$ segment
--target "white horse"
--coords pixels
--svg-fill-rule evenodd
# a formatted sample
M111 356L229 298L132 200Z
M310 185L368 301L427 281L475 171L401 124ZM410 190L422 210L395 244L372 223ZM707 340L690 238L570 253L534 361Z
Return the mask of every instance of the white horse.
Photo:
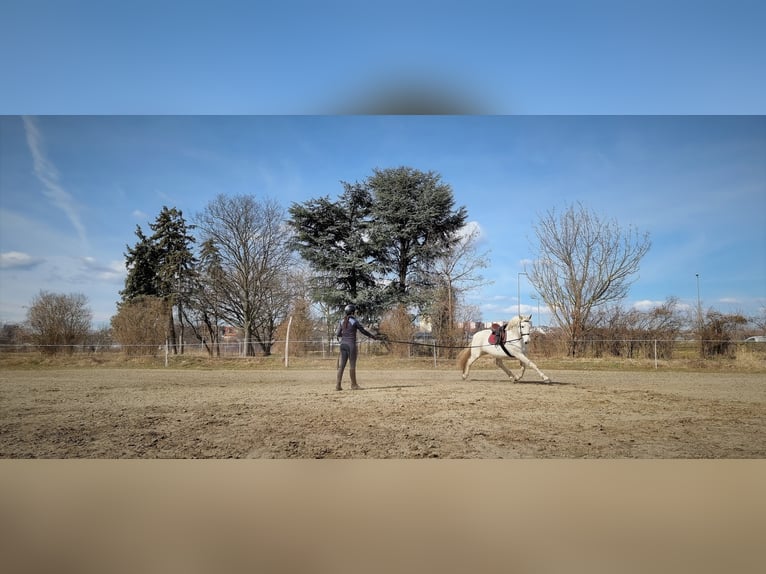
M550 382L549 378L524 354L530 338L531 322L531 315L514 317L506 326L507 337L504 345L506 352L500 344L490 343L491 328L476 332L473 336L471 346L462 350L457 359L459 368L462 373L462 378L466 381L472 364L484 354L494 356L496 365L500 368L515 382L521 380L528 366L535 370L541 377L544 382ZM503 363L503 358L511 358L511 356L519 360L521 367L521 374L517 377Z

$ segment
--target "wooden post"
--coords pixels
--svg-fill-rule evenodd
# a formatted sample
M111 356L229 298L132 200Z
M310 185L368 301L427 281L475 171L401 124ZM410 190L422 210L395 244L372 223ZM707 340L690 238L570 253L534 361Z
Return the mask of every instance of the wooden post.
M290 332L292 320L292 316L289 317L288 324L286 333L285 348L285 357L284 359L285 363L285 367L289 367L289 342Z

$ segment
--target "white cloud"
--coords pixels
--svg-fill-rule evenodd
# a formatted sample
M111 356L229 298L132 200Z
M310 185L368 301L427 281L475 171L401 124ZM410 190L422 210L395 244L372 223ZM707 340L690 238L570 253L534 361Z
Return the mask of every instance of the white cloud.
M668 300L650 300L640 300L633 303L631 307L639 311L647 312L667 304ZM675 310L679 312L686 312L694 308L694 306L683 302L677 301L674 306Z
M26 253L15 251L10 251L8 252L0 253L0 268L5 269L28 269L36 266L42 263L42 259L33 257Z
M468 238L473 237L476 241L480 241L486 238L485 233L480 224L476 221L469 221L458 231L458 235L464 240Z
M87 245L87 234L74 200L71 194L66 191L60 183L58 171L46 156L43 148L41 135L34 118L24 116L23 120L27 141L33 160L35 174L45 188L44 195L58 208L62 210L74 227L82 243Z
M654 309L663 305L665 301L640 300L633 303L632 307L640 311L648 311Z
M144 220L148 218L148 215L144 212L138 209L137 209L132 212L132 214L135 218Z

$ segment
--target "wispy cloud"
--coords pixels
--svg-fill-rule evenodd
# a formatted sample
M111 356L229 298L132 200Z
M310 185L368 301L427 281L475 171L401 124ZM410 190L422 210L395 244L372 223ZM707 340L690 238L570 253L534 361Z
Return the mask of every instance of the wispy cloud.
M5 269L30 269L42 263L42 259L33 257L26 253L14 251L0 253L0 268Z
M34 118L25 116L23 119L28 146L33 157L34 169L35 174L44 187L44 194L52 203L56 207L62 210L74 227L83 245L87 245L87 234L74 200L71 194L64 189L59 180L59 175L57 169L48 159L44 150L41 133Z
M81 259L86 273L93 278L101 281L112 282L117 282L122 281L126 273L125 265L123 261L113 261L106 265L98 262L94 257L82 257Z

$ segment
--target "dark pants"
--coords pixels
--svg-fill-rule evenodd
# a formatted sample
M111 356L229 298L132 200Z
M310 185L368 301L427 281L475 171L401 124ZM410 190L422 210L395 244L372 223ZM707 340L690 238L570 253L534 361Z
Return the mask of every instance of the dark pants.
M357 347L356 345L350 345L346 343L342 343L340 346L340 353L337 377L337 383L336 388L340 388L343 375L347 362L349 363L349 372L352 385L352 388L357 386L356 377Z

